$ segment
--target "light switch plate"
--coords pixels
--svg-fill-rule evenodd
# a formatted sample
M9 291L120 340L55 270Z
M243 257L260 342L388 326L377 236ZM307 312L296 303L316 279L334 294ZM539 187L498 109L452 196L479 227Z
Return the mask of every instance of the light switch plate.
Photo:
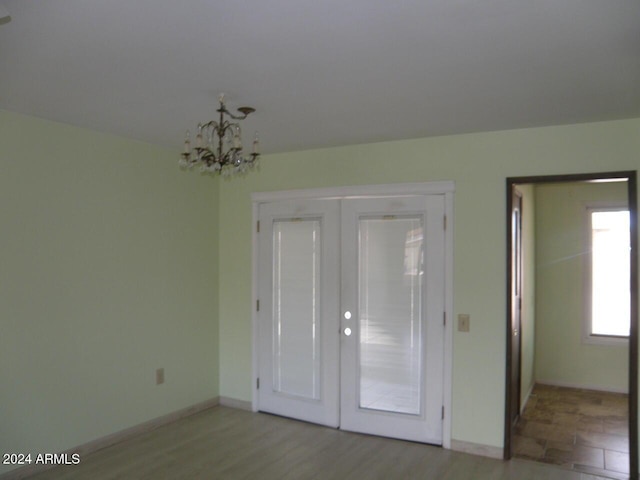
M461 332L469 332L470 330L470 315L468 314L459 314L458 317L458 331Z

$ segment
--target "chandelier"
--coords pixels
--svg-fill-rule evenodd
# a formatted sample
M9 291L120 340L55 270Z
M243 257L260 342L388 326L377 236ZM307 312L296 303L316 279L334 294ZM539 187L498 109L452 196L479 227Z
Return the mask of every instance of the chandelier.
M221 174L223 177L238 173L244 173L257 165L259 156L259 142L257 132L254 137L251 154L245 154L243 148L240 125L237 121L244 119L256 110L250 107L241 107L237 109L240 115L235 115L228 111L225 104L224 94L220 94L218 98L219 102L219 118L217 122L212 120L204 124L198 123L194 147L191 146L190 133L187 129L184 142L184 149L178 164L185 169L192 169L198 165L201 173Z

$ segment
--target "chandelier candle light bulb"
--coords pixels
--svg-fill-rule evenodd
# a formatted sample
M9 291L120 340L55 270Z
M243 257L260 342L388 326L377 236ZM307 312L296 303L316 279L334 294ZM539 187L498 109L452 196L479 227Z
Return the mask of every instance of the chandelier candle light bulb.
M198 127L198 132L196 138L196 148L200 149L202 146L202 126L199 122L197 129Z
M184 142L184 150L180 157L179 165L183 168L190 169L198 165L202 173L220 174L227 176L237 173L243 173L255 167L260 156L257 131L254 138L251 153L245 156L243 152L241 129L239 122L255 111L252 107L238 107L239 114L233 114L226 109L224 94L218 96L219 108L215 111L219 112L219 120L198 124L195 147L191 148L190 134L187 129Z
M190 134L188 130L187 130L185 135L184 148L183 154L190 154L191 149L190 144Z

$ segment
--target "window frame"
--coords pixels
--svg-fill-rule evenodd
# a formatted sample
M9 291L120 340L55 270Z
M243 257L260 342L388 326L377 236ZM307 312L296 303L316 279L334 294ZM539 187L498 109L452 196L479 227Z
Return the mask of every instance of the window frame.
M582 325L582 344L609 346L624 346L628 345L629 339L629 335L623 336L595 334L592 333L592 219L592 213L597 212L631 211L627 202L594 202L585 205L584 223L585 227L584 242L584 273L583 271L584 311Z

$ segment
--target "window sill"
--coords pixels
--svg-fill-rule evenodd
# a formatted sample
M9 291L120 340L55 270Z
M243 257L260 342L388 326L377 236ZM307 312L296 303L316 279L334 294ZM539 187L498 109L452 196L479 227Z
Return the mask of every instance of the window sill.
M629 340L629 336L597 335L583 335L582 342L584 344L592 345L611 346L618 346L620 347L628 345Z

